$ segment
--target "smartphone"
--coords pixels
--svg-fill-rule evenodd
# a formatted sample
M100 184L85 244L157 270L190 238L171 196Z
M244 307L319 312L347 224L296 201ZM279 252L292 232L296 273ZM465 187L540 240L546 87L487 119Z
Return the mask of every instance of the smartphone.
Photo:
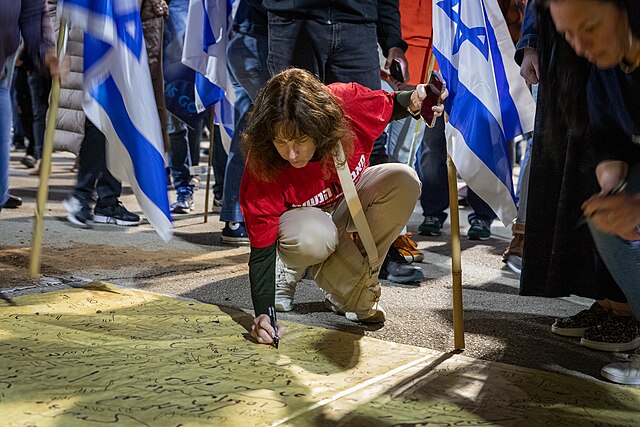
M396 80L401 83L405 81L399 61L393 60L390 66L390 75Z
M426 87L427 96L423 102L420 113L426 124L430 128L435 127L436 118L432 109L433 106L441 105L442 101L440 97L447 84L438 70L434 70L431 74L429 81Z

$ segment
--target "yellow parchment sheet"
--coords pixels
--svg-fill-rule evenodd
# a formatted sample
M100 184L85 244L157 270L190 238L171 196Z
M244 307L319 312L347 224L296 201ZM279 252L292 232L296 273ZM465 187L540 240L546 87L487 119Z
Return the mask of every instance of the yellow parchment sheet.
M17 306L0 306L0 426L176 426L361 425L365 426L418 425L640 425L640 391L501 364L490 363L336 331L290 323L278 349L250 342L247 330L252 317L232 309L95 283L88 289L72 289L17 297Z

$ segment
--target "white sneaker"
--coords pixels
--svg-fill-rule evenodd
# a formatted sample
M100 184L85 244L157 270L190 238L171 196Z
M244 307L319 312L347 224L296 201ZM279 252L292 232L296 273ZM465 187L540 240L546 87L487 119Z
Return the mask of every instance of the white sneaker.
M304 271L298 272L287 267L278 254L277 253L276 257L275 286L276 284L275 294L275 310L279 312L287 312L293 310L293 300L297 283L304 276Z
M629 361L611 363L604 366L601 370L601 375L605 378L616 383L630 385L640 385L640 351L636 350L635 354L630 355Z
M345 312L345 318L354 322L367 323L384 323L386 320L386 313L385 311L379 302L378 302L366 313Z
M336 304L332 302L329 295L327 295L324 302L325 307L336 313L336 314L343 315L350 321L360 323L384 323L386 319L386 313L380 303L376 302L374 306L365 313L346 312L343 310Z

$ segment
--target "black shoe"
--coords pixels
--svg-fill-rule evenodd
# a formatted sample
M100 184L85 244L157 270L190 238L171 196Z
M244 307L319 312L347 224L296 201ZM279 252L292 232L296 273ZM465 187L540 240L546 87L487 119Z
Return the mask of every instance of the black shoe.
M424 279L424 275L420 267L410 265L406 260L403 255L399 253L397 249L392 245L389 250L381 267L379 275L379 279L385 279L394 283L407 284L413 284L419 286L419 282Z
M221 233L221 242L228 244L245 245L249 245L250 243L245 227L244 222L226 222L225 226Z
M119 200L117 202L109 206L101 206L97 204L94 210L94 223L113 224L123 226L135 226L140 224L140 216L127 210Z
M477 218L475 218L470 221L470 227L467 233L468 238L471 240L488 240L491 236L491 222L487 221Z
M67 219L73 224L89 228L93 223L93 214L88 202L84 202L73 196L70 196L62 202L63 207L67 210L68 214Z
M5 203L2 207L5 208L9 209L13 209L17 208L22 205L23 202L21 198L13 195L9 194L9 197Z
M21 164L22 164L28 168L34 168L36 164L36 160L33 156L29 155L26 155L20 160Z
M438 217L434 216L425 216L423 221L418 228L419 234L423 235L432 236L438 236L442 233L443 223Z

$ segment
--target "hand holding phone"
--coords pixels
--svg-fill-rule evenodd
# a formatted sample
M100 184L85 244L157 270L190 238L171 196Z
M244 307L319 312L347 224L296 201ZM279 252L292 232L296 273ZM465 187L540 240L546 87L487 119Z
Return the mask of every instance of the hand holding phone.
M404 77L399 61L395 60L391 61L390 70L390 76L399 82L402 83L405 81Z
M442 104L441 95L446 86L446 83L441 74L435 70L431 74L430 79L425 89L426 89L427 96L423 101L420 114L425 121L426 125L431 128L435 125L436 117L431 107L437 106Z

